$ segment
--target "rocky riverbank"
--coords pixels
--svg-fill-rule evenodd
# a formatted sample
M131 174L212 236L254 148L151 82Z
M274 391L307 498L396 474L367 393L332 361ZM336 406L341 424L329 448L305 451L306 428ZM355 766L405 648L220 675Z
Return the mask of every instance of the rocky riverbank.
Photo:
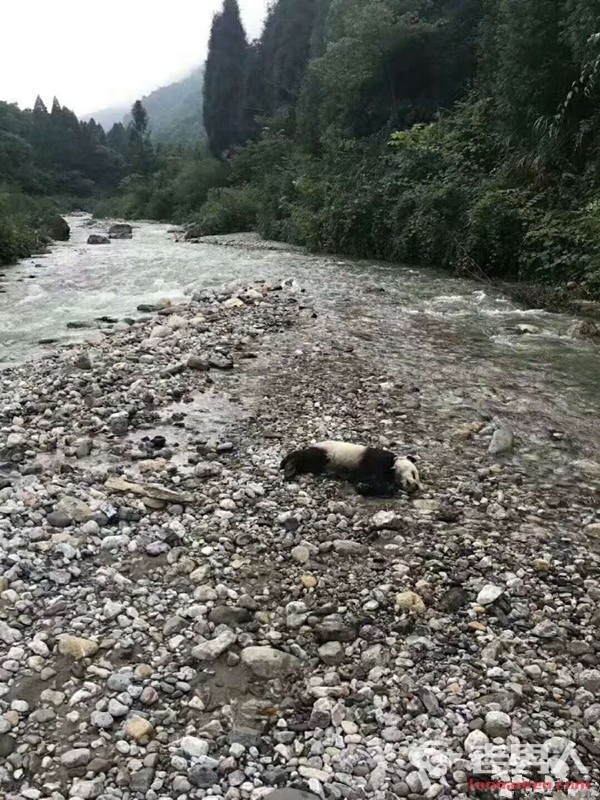
M162 304L94 345L58 349L45 359L0 373L0 793L9 800L207 798L259 800L277 787L296 787L326 798L472 797L473 753L489 744L517 749L545 744L553 762L571 746L575 755L553 778L598 782L600 775L600 613L597 435L560 408L540 407L544 386L533 386L517 400L519 374L497 376L488 364L469 362L451 337L441 342L417 320L410 320L392 354L375 321L365 333L350 318L318 317L297 285L257 285L197 295L183 306ZM307 478L296 484L283 484L278 462L290 447L327 436L379 444L418 455L425 489L421 497L366 501L342 483ZM508 775L532 777L551 773L524 763ZM439 756L428 770L422 748L435 740Z

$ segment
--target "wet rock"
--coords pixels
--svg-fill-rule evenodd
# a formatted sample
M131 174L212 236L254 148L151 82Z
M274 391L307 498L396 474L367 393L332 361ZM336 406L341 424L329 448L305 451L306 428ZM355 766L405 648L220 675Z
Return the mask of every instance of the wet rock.
M333 541L333 549L338 555L347 556L363 556L367 554L368 548L364 545L358 542L351 540L346 540L338 539Z
M110 239L106 236L95 234L91 234L87 240L87 244L93 245L97 245L110 244Z
M44 220L43 227L44 231L55 241L68 241L70 237L70 227L64 218L59 215L51 215Z
M116 223L111 225L108 231L108 235L110 239L131 239L133 235L133 230L131 225L124 223Z

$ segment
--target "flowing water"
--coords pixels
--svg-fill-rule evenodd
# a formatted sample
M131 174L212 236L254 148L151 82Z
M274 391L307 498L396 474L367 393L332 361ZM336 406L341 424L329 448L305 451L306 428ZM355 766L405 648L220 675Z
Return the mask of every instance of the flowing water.
M338 308L355 317L357 327L375 328L401 351L402 326L398 323L410 319L448 345L439 349L457 360L493 364L493 370L531 375L531 381L543 381L569 405L579 404L581 415L595 415L600 408L600 350L592 344L567 337L571 317L517 308L497 293L483 291L479 285L434 271L309 255L293 250L176 242L167 225L136 223L132 240L113 240L110 245L86 245L90 232L106 232L106 223L94 224L84 215L67 218L71 228L71 241L54 245L50 254L26 260L6 270L0 280L0 367L43 354L50 345L47 340L63 342L97 338L102 335L98 317L124 318L139 316L136 306L166 298L181 300L193 290L238 281L295 279L324 312ZM534 333L519 333L518 324L535 325ZM88 329L67 328L68 323L90 324Z

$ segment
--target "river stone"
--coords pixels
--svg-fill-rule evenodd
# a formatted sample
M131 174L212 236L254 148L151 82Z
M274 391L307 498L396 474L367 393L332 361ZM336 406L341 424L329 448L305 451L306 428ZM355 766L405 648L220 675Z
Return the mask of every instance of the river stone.
M108 420L109 426L114 434L121 436L127 434L129 423L129 416L127 412L116 412L111 414Z
M205 371L209 370L209 362L208 357L204 357L195 355L191 355L186 362L188 369L195 371Z
M596 669L585 669L579 674L578 681L579 685L585 689L596 695L600 695L600 670Z
M68 497L64 497L57 505L55 510L66 514L69 519L77 523L85 523L89 521L93 518L94 514L90 507L84 502L76 498Z
M378 530L383 530L387 529L392 530L397 530L401 525L401 518L399 518L395 512L382 510L372 516L372 525Z
M356 637L356 624L348 625L341 616L337 614L331 614L324 618L322 622L315 626L315 635L318 641L322 643L334 641L341 642L348 642L353 641Z
M131 778L130 787L133 792L138 793L145 793L149 791L154 779L154 769L150 767L144 767L133 774ZM128 237L117 237L120 238L130 238Z
M191 653L193 658L202 661L212 661L216 659L227 650L235 643L237 638L235 633L230 630L225 630L213 639L198 645L192 649Z
M483 748L489 743L489 738L482 730L472 730L467 736L464 742L464 749L467 754Z
M344 650L342 645L337 641L329 641L320 646L318 652L319 657L325 664L332 665L338 665L344 660Z
M318 796L306 791L294 789L277 789L263 796L265 800L319 800Z
M135 715L126 721L125 730L126 734L140 744L147 744L154 735L154 729L151 723L147 719Z
M205 765L197 764L189 772L188 777L191 783L199 788L209 788L218 784L219 784L219 776L215 770Z
M43 228L54 241L68 241L70 237L70 227L64 218L59 215L52 215L44 220Z
M69 750L62 754L60 758L61 763L66 769L71 769L87 765L91 759L91 751L87 748L74 748L76 749Z
M98 645L95 641L65 634L59 637L58 648L61 654L70 656L76 660L80 660L84 658L93 656L98 650Z
M532 635L544 639L553 639L558 635L559 629L557 625L550 620L546 619L536 625L532 631Z
M286 676L300 669L301 663L299 659L292 655L267 646L251 646L242 650L241 657L242 663L250 669L253 674L257 677L268 680Z
M106 244L110 244L110 239L106 236L95 234L91 234L87 240L87 244L96 245Z
M359 556L368 554L368 547L360 543L353 540L336 539L333 543L333 548L337 555Z
M205 740L192 736L184 736L180 742L180 747L184 754L189 757L199 758L208 754L209 748L209 743Z
M93 366L90 355L86 352L82 352L75 357L73 361L73 364L76 368L87 371L91 370Z
M72 520L64 511L56 510L49 513L46 518L48 523L55 528L64 528L68 527L72 524Z
M7 734L2 733L0 736L0 758L5 758L9 756L14 750L16 745L16 739L11 736Z
M500 711L491 711L486 714L485 721L485 732L490 738L505 737L510 730L511 726L511 718L507 713Z
M305 564L309 562L310 556L310 552L308 548L302 545L298 545L292 549L290 554L293 560L300 564Z
M425 603L419 595L412 591L408 590L396 595L396 605L402 610L407 610L419 614L424 613L426 609Z
M514 444L514 436L511 430L504 428L499 428L494 433L488 449L489 455L495 455L512 452Z
M480 605L485 606L494 603L503 593L503 589L493 584L487 584L482 589L477 596L476 602Z
M110 239L132 239L133 230L131 225L124 223L115 223L109 228L108 235Z
M75 798L82 800L94 800L99 797L104 788L104 782L102 778L97 778L93 780L84 780L74 781L69 791L69 796Z

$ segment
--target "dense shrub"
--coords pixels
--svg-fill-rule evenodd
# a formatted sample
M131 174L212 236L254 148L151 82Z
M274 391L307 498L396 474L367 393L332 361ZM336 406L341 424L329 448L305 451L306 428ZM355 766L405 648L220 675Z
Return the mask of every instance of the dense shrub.
M208 194L208 198L202 208L196 224L203 235L212 235L251 231L256 229L258 218L258 209L259 205L256 191L249 187L228 187L217 189L211 189Z
M0 216L0 265L7 265L13 263L19 259L30 256L35 250L37 238L34 230L30 227L25 219L21 217Z

